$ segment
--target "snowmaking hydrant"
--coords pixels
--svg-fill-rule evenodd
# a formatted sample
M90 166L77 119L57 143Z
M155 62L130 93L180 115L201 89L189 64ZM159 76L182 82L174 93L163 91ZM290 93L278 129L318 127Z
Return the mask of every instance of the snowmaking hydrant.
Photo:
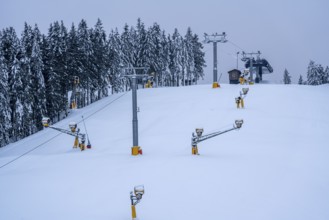
M242 93L240 90L240 95L237 97L235 99L237 107L238 108L244 108L244 99L246 96L249 90L249 88L242 88Z
M139 203L142 198L142 197L144 194L144 186L142 185L138 185L140 186L135 186L134 188L134 192L131 191L130 194L131 205L132 215L132 220L135 220L137 217L136 213L136 209L135 206Z
M73 122L70 122L69 125L70 130L66 130L64 129L51 126L50 125L50 120L47 116L42 119L42 123L45 128L49 128L48 127L58 131L75 137L73 148L75 148L79 147L81 150L81 151L85 150L85 145L86 135L82 133L80 133L80 129L78 128L77 127L77 123ZM88 143L87 148L91 148L91 146L89 142Z
M196 136L195 133L192 133L192 155L199 155L198 151L198 147L197 145L198 143L211 138L225 133L233 130L240 129L243 123L243 120L235 120L235 125L233 125L233 128L222 131L220 131L212 133L206 135L202 135L203 131L204 131L203 128L196 128Z

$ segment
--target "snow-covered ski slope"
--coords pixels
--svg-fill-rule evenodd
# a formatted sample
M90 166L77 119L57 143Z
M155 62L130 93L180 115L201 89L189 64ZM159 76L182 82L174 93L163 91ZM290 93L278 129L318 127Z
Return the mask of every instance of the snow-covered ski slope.
M139 220L208 220L212 219L241 220L329 220L329 86L271 85L252 85L245 100L245 109L236 109L235 98L244 86L223 84L220 89L212 89L210 85L203 85L175 88L138 89L139 144L143 150L143 156L131 156L132 138L132 109L131 92L113 95L83 109L75 110L65 119L54 125L65 129L71 121L79 122L78 126L84 132L81 115L84 116L93 149L82 151L72 149L74 138L51 129L46 129L21 141L0 149L0 219L7 220L76 220L131 220L131 213L129 193L135 185L144 184L145 194L136 208ZM196 128L204 127L204 134L231 128L235 119L243 119L244 123L241 129L230 132L199 143L199 156L192 156L191 151L191 136Z

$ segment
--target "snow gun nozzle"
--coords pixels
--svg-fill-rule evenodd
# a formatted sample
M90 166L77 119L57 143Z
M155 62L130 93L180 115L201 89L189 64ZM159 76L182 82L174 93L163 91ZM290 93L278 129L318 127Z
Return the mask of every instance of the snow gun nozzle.
M238 129L240 129L242 127L243 121L244 120L235 120L235 126L234 127Z
M201 137L204 130L202 129L204 128L196 128L196 131L197 137Z

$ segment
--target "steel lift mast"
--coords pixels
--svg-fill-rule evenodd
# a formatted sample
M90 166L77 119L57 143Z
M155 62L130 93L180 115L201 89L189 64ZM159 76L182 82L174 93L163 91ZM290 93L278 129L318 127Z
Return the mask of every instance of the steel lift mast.
M124 76L132 79L132 108L133 118L132 122L133 134L133 146L131 150L133 156L142 155L142 149L138 144L138 119L137 114L138 110L137 103L137 91L138 87L137 80L139 78L148 77L148 75L144 73L147 71L149 67L125 67L125 71L129 71L133 73L131 74L125 74ZM137 74L136 71L138 70L143 72L143 74Z
M222 131L220 131L212 133L205 135L202 136L203 130L202 128L197 128L196 131L196 136L194 132L192 134L192 141L191 139L192 145L192 154L195 155L199 155L198 150L197 144L201 142L219 135L229 132L233 130L240 129L243 123L243 120L235 120L235 125L233 125L233 128Z
M217 66L217 43L226 43L227 41L225 32L221 33L223 34L214 33L216 34L209 35L205 33L204 34L205 40L202 42L207 43L213 43L213 86L211 87L215 88L219 88L220 86L218 82L217 76L218 71Z

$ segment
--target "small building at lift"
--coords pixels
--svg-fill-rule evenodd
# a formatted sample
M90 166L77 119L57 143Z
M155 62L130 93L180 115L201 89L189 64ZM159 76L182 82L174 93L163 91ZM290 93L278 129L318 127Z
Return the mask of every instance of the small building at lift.
M237 69L233 69L233 70L228 71L229 77L229 83L232 84L239 84L239 80L241 73L241 71Z

